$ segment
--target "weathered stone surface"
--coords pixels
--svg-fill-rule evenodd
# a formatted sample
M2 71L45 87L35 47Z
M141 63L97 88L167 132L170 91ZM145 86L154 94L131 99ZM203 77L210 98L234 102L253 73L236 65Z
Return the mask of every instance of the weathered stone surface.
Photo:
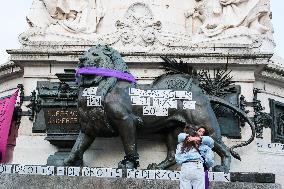
M27 188L31 189L46 188L55 188L59 189L68 188L82 188L105 189L128 189L132 188L139 189L179 189L179 181L159 180L133 179L117 178L109 178L87 177L79 177L57 176L50 176L28 175L6 174L2 174L0 177L0 188L8 189L13 188ZM210 182L210 188L213 189L264 189L281 189L280 184L262 183L226 182Z
M210 188L215 189L229 189L227 188L234 189L280 189L282 188L280 184L262 183L256 183L238 182L232 182L228 183L224 182L214 182L210 183Z
M138 2L127 0L122 1L112 0L68 1L34 0L27 17L27 21L30 27L27 31L21 34L19 38L21 43L25 45L43 45L47 42L62 43L71 42L73 46L78 42L82 45L87 44L91 45L98 42L111 45L120 51L150 52L163 51L171 52L172 49L189 50L197 44L207 46L210 44L216 46L225 44L231 46L232 44L243 45L251 45L262 52L272 51L274 44L272 34L273 30L271 24L269 0L231 1L233 0L215 1L203 0L195 1L181 0L177 2L173 1L155 0L151 1L147 0L141 0Z
M158 189L179 189L178 181L158 180L135 179L113 178L108 178L86 177L79 177L57 176L49 176L27 175L6 175L0 175L0 188L6 188L4 189L15 188L31 188L29 189L37 188L35 189L42 188L82 188L105 189L124 189L129 188Z
M230 175L231 182L245 182L262 183L275 183L275 174L269 173L246 173L232 172Z

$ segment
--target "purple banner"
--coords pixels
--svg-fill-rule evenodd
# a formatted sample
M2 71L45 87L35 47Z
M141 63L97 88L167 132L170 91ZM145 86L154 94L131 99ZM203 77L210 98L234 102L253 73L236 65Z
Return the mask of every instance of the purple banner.
M85 67L83 68L81 68L77 69L76 73L76 77L78 77L80 75L95 75L102 76L115 77L119 79L128 81L134 83L136 83L136 81L133 75L116 70L105 68L86 67Z

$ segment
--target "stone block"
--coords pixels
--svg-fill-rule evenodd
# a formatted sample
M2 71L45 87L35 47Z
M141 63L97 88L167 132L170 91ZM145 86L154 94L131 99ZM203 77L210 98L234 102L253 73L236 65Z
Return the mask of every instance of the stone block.
M275 183L275 174L271 173L262 173L250 172L246 173L238 172L234 172L229 175L231 175L230 180L231 178L231 182L244 182L261 183Z
M0 189L23 188L35 189L42 188L55 188L60 189L71 188L75 189L79 188L108 189L129 189L133 188L138 189L179 189L179 181L164 180L154 179L140 179L118 178L105 178L82 176L57 176L35 175L6 174L2 174L0 177ZM210 182L210 188L213 189L272 189L281 189L281 185L272 183L256 183L234 182Z
M234 189L282 189L282 188L280 184L270 183L256 183L238 182L211 182L210 184L210 188L215 189L229 189L227 188Z

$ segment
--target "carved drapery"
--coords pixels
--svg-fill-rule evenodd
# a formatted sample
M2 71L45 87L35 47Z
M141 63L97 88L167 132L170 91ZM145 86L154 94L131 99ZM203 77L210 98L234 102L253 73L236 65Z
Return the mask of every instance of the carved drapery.
M243 27L251 29L260 34L266 33L269 29L269 28L260 23L263 16L268 16L269 12L268 7L262 4L261 0L223 0L215 1L217 0L212 0L212 8L207 16L209 16L205 20L203 25L201 27L202 32L207 36L214 36L219 34L226 30L232 28Z
M21 36L21 39L25 41L31 36L36 35L40 35L57 34L61 36L65 36L77 34L89 34L96 33L98 24L103 17L105 13L105 11L101 0L72 0L68 1L64 0L34 0L31 8L29 13L26 18L30 28L25 34Z

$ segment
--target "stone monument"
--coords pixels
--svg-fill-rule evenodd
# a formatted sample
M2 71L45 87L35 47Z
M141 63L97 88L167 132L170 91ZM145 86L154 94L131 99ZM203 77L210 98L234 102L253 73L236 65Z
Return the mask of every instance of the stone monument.
M284 68L282 59L276 59L273 55L273 49L275 45L273 38L273 28L271 22L272 14L270 10L270 0L184 0L174 1L154 0L126 1L108 0L80 0L76 1L50 0L34 0L26 19L30 28L18 37L23 46L19 49L7 50L11 57L11 62L0 67L0 79L2 84L0 95L5 96L19 84L24 85L22 110L27 113L28 97L38 86L35 103L41 107L34 106L35 116L32 121L26 117L22 117L12 162L14 164L39 165L47 164L47 158L54 154L53 160L58 156L64 156L69 153L79 130L79 126L75 119L78 112L72 110L77 104L74 71L78 64L79 59L85 51L98 44L107 45L118 51L138 84L150 84L157 78L167 72L162 63L166 61L162 57L188 65L206 78L204 82L212 92L219 91L218 79L223 78L218 69L230 70L231 79L238 87L223 89L223 92L236 91L225 98L247 113L254 123L256 130L256 138L247 147L235 149L243 161L232 159L230 172L245 172L274 173L276 181L283 185L284 176L281 169L283 165L283 115L284 109L283 78ZM124 155L123 148L119 138L98 138L83 155L84 166L97 167L115 167ZM223 114L231 115L229 110L216 111L224 143L229 148L244 141L248 141L253 133L248 125L243 122L243 118L234 117L234 122ZM165 159L167 151L162 135L155 134L147 136L142 135L137 137L138 151L140 158L140 168L145 169L151 163L157 164ZM221 165L223 160L216 155L216 165ZM34 155L36 151L39 155Z
M175 164L175 160L174 156L177 143L177 137L178 133L182 132L184 126L190 124L196 127L203 126L209 131L215 142L215 150L221 157L222 161L222 165L214 169L216 171L228 172L230 168L230 152L234 158L240 159L239 155L232 149L246 145L253 141L255 133L254 125L250 119L243 111L220 98L216 96L211 96L207 97L193 80L193 75L178 73L170 73L162 75L152 82L152 84L139 86L135 85L136 80L131 75L127 66L117 51L105 45L99 44L86 51L80 60L76 74L78 86L78 111L81 128L79 135L68 158L64 160L64 165L75 165L79 162L82 163L84 153L92 143L97 136L114 137L120 135L126 155L121 163L130 168L137 168L139 156L137 152L137 132L145 133L145 135L150 132L162 133L166 136L167 152L167 158L156 166L148 166L148 168L155 169L165 169ZM249 123L252 129L252 135L250 139L242 144L239 144L229 149L223 142L221 138L220 128L209 101L225 106L242 116L243 120ZM172 81L176 85L171 85Z

